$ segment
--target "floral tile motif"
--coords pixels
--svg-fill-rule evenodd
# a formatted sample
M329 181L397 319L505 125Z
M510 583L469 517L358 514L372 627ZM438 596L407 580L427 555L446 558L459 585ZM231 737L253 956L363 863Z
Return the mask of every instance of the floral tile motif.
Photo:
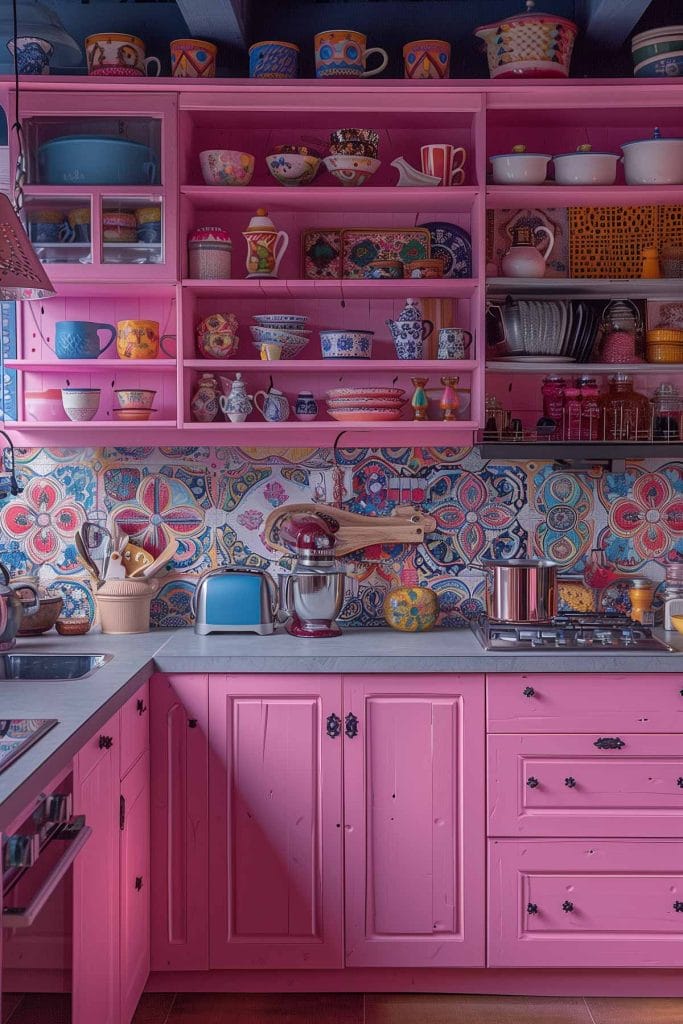
M155 555L160 554L172 536L182 541L198 536L204 524L204 514L186 485L175 479L169 479L159 474L150 474L142 479L133 501L115 506L112 511L112 517L119 527L130 536L133 541Z
M650 560L662 562L680 560L683 556L683 466L679 463L670 463L653 472L631 463L624 474L606 474L599 486L599 498L608 510L608 525L600 538L609 560L622 572L641 572Z
M10 537L20 542L29 560L37 565L49 563L59 568L57 560L66 555L71 560L68 549L73 543L75 532L87 518L86 510L76 501L69 497L63 485L55 478L32 477L27 483L22 494L11 500L0 509L0 530Z
M195 589L195 581L176 579L165 584L152 600L150 617L152 627L164 629L180 628L193 622L191 607L192 596Z
M593 505L593 496L587 484L579 474L553 471L552 466L545 466L534 476L535 508L542 519L535 531L535 547L539 553L564 567L576 564L591 548L593 536L591 524Z

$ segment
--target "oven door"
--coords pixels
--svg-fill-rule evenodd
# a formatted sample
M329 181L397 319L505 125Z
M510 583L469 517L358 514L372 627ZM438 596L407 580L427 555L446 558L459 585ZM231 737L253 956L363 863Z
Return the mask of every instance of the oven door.
M71 1024L73 909L73 864L90 837L91 830L83 818L71 818L70 776L60 787L60 792L47 796L13 834L3 837L2 988L2 1019L18 1024Z

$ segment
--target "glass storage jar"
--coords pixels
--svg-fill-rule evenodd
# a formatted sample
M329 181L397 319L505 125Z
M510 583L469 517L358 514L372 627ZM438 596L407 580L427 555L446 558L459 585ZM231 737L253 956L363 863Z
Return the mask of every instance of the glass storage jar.
M608 392L600 398L601 415L604 439L608 441L640 441L650 438L651 420L651 404L647 397L634 391L632 376L622 373L618 373L609 378Z
M576 384L581 396L581 415L580 432L581 440L594 441L600 439L600 413L599 390L597 382L594 378L584 376L577 379Z
M664 382L657 387L652 399L653 440L669 442L680 440L683 415L683 401L675 383Z

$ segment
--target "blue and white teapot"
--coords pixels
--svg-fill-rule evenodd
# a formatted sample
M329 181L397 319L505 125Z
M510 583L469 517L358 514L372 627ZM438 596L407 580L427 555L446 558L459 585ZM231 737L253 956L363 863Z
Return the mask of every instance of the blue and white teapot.
M390 328L398 358L409 360L422 359L424 355L424 343L433 331L434 326L431 321L423 318L422 313L418 300L409 298L396 321L390 319L386 320L386 325Z

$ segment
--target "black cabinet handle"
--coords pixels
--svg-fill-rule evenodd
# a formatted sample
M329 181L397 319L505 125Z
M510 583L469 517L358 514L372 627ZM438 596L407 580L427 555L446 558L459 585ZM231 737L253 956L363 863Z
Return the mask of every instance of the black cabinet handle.
M198 723L196 719L189 719L188 722L188 727L192 729L196 728Z
M143 886L143 877L141 876L137 876L135 880L135 887L136 891L140 892Z
M138 699L136 702L136 708L138 715L142 715L147 709L147 707L142 699Z
M539 780L535 777L532 776L527 779L526 783L527 787L532 788L537 788L539 785Z
M355 738L358 734L358 719L353 713L349 712L345 718L345 733L348 738Z
M621 749L625 746L625 742L620 737L599 737L594 743L594 747L604 750L617 750Z
M533 687L527 685L522 692L525 697L529 698L533 698L535 695L535 691Z
M683 912L683 902L679 901L675 901L673 904L673 909L677 912Z
M530 915L534 915L538 913L538 908L536 904L531 902L527 904L527 913Z
M683 777L678 777L677 781L677 785L679 788L683 788Z
M100 735L98 741L99 749L110 749L113 745L113 737L106 735Z
M564 783L566 787L571 788L576 788L576 781L574 777L569 776L564 779Z
M341 732L341 719L336 714L332 713L327 717L326 724L326 729L327 735L331 738L337 738Z
M562 910L567 913L573 912L574 906L573 902L569 901L564 901L562 905Z

